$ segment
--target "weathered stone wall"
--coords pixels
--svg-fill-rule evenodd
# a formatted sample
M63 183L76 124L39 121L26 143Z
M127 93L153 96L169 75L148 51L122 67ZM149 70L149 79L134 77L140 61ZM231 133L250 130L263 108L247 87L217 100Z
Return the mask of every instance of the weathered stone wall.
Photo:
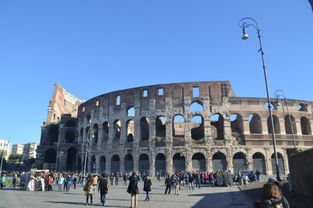
M292 189L294 193L299 194L313 195L313 159L313 149L312 149L299 153L293 154L293 155L289 157L289 165L292 184Z

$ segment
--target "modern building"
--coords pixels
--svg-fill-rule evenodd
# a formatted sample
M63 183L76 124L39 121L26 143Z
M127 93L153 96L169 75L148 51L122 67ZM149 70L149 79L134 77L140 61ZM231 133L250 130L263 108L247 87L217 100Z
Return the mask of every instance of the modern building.
M13 144L12 150L12 154L22 155L23 154L23 150L24 146L23 144Z
M31 143L24 144L23 147L22 160L28 160L26 159L36 158L36 153L37 147L39 144L35 142L31 142Z
M11 154L12 145L10 141L8 140L0 140L0 156L3 155L6 160L8 159L10 154Z
M84 102L68 94L73 99L70 106L60 108L59 105L69 105L67 101L58 102L55 98L64 96L61 87L57 85L48 112L48 119L42 127L41 141L37 152L38 156L37 163L38 168L49 168L59 170L69 170L82 171L85 167L90 172L121 172L136 171L145 172L154 175L158 173L199 170L204 171L229 170L236 171L240 169L259 170L264 174L270 175L276 172L272 135L272 131L276 133L278 160L280 173L285 174L289 172L287 153L287 149L294 148L294 137L296 148L313 148L312 121L312 101L288 99L286 105L279 105L272 99L274 126L273 130L270 121L266 98L244 97L236 97L229 81L215 81L213 82L194 82L154 85L116 91L100 95Z

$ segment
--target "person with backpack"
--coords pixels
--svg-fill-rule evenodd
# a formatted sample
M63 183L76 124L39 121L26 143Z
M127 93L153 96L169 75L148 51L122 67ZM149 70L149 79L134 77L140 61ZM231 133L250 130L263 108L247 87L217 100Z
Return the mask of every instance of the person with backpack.
M268 183L266 183L263 187L263 193L259 201L257 201L254 205L255 208L290 208L289 204L286 198L283 196L279 187L276 183L270 182Z
M100 200L103 206L104 206L106 198L106 194L108 193L109 189L109 183L105 174L101 174L99 177L98 192L100 192Z
M149 192L151 191L151 187L152 183L149 177L150 176L145 176L144 178L144 182L143 191L147 192L146 193L146 196L145 201L148 201L146 200L150 201Z
M138 184L138 180L136 176L136 172L133 172L131 176L129 178L129 184L127 190L128 193L131 194L131 208L137 208L138 206L138 197L139 193Z

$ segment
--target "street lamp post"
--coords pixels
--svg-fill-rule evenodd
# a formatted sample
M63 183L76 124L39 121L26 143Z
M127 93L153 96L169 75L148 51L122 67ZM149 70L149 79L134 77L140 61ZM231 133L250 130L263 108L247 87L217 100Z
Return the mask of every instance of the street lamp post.
M246 29L251 26L256 29L258 37L259 43L259 48L258 52L260 52L262 61L262 65L264 77L268 105L268 109L270 117L272 132L272 140L275 158L275 160L277 180L280 181L280 174L279 169L278 158L276 148L276 140L274 124L273 118L272 111L271 101L269 95L269 89L265 64L264 57L264 52L263 50L260 30L258 26L258 24L255 19L248 17L244 17L246 18L242 18L239 22L239 25L242 29L243 33L242 40L247 40L249 36L246 32Z
M287 99L285 95L284 91L279 89L274 92L274 96L276 97L276 104L280 106L279 99L281 99L283 104L282 107L284 112L284 107L283 105L285 105L287 110L288 118L290 126L293 142L293 145L295 149L296 147L296 143L295 136L294 132L293 123L291 119L291 116L289 111Z
M4 150L2 150L1 157L0 171L0 177L1 177L3 165L4 157ZM1 179L0 178L0 180L1 180Z
M85 180L87 165L88 150L88 146L90 143L90 129L88 129L86 139L84 141L85 148L84 163L83 173L84 179Z

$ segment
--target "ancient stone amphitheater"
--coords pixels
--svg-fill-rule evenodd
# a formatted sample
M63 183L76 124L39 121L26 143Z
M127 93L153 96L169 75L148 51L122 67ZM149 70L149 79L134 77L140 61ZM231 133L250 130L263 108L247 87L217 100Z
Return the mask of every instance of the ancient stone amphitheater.
M240 169L259 170L264 174L272 174L276 172L272 139L272 130L265 98L236 97L228 81L217 81L215 82L196 82L165 84L146 86L107 93L93 98L87 101L72 102L72 109L65 100L57 101L56 89L50 105L47 121L43 123L41 141L38 151L37 167L42 168L81 171L85 168L90 172L104 172L108 173L136 171L144 172L154 176L158 171L161 175L168 172L200 170L204 171L227 170L236 171ZM299 148L308 148L313 146L313 140L311 128L312 112L312 102L300 100L289 100L279 103L273 98L271 105L273 109L274 129L276 136L279 167L281 173L289 173L287 154L286 150L295 146ZM62 110L56 111L62 106Z

